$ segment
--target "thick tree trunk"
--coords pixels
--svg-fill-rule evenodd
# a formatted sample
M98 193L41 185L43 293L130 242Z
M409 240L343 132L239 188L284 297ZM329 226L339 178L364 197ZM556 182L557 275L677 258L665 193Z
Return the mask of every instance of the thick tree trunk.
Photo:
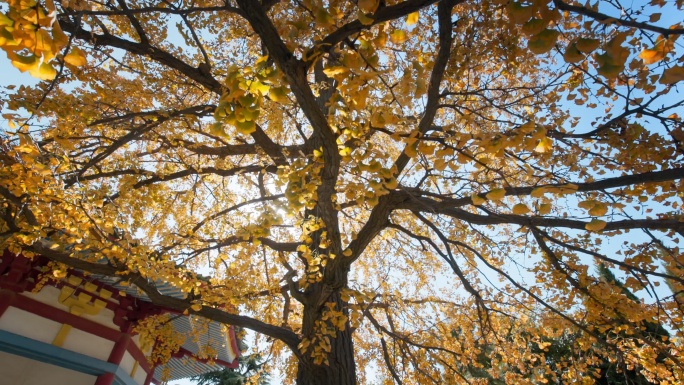
M315 365L312 359L308 358L300 361L298 366L297 385L356 385L356 376L352 338L351 332L348 329L343 332L338 332L337 338L331 342L331 352L328 357L329 365Z
M330 338L330 343L331 351L327 356L328 364L324 363L316 366L309 350L301 359L298 364L297 385L356 385L355 357L352 336L348 320L344 331L337 330L336 338ZM320 319L322 309L305 306L303 327L304 335L313 336L315 321ZM347 317L349 315L340 297L338 292L330 296L329 301L336 302L336 309L341 309Z

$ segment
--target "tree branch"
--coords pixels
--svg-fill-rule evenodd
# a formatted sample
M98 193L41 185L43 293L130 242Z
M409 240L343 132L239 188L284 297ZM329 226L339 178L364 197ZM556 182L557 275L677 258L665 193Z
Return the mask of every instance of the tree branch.
M51 250L46 241L42 241L26 248L28 250L46 257L52 260L91 274L95 274L118 278L129 281L141 289L150 299L153 304L182 313L186 311L217 322L246 328L282 341L296 354L298 353L297 346L300 338L293 332L285 328L268 324L250 317L229 313L222 310L204 306L200 311L191 310L191 300L171 297L161 294L153 284L139 274L104 264L90 262L71 257L68 253Z
M604 23L609 24L613 23L622 26L635 28L659 33L665 36L684 34L684 29L682 28L671 29L655 26L645 23L635 21L616 18L607 15L590 9L583 6L577 6L568 4L561 0L553 0L554 5L560 10L567 11L583 15Z

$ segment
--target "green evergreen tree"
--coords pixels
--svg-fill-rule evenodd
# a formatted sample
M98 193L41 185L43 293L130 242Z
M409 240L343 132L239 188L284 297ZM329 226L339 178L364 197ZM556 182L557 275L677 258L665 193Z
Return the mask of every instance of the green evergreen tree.
M227 368L203 374L203 375L192 377L190 380L197 381L197 385L243 385L258 375L257 385L270 385L268 373L263 370L263 367L266 362L259 354L249 355L250 356L239 357L239 367L235 369Z

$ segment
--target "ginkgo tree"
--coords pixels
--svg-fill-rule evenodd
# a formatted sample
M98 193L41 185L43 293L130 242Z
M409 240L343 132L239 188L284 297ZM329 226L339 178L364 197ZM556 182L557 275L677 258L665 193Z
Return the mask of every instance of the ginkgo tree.
M617 373L634 373L655 383L674 384L684 381L681 339L684 332L684 258L678 245L684 234L682 203L684 163L681 85L684 75L682 0L642 2L547 0L352 0L158 0L2 0L0 22L0 46L13 66L43 80L34 86L9 87L3 109L6 125L0 157L0 246L27 256L41 254L52 261L48 277L59 280L68 268L118 278L121 285L135 286L158 305L251 330L263 338L254 345L270 350L270 368L296 384L415 383L539 382L592 383L597 363L610 363ZM183 342L152 317L138 326L141 336L164 339L150 359L159 362ZM550 341L570 334L573 353L551 365L544 357ZM183 300L157 292L155 282L169 282L188 294ZM598 264L617 273L624 285L600 278ZM670 332L668 339L648 334L652 324ZM474 369L490 373L473 377Z

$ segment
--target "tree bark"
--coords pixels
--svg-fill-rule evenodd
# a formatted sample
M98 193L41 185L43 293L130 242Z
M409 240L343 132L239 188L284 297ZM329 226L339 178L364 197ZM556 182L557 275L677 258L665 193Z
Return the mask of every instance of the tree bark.
M329 365L315 365L312 360L308 357L299 361L298 367L297 380L297 385L356 385L356 376L353 347L352 336L350 330L346 330L342 332L338 332L337 338L331 341L331 352L328 357Z
M348 319L344 331L337 330L336 337L330 339L331 350L327 357L329 364L324 363L319 365L315 364L309 350L300 356L297 375L297 385L357 385L354 350L351 327ZM311 337L315 334L315 321L320 319L322 307L318 306L305 306L303 324L304 335ZM348 318L348 311L340 296L339 292L335 292L327 300L336 304L335 309L341 309Z

